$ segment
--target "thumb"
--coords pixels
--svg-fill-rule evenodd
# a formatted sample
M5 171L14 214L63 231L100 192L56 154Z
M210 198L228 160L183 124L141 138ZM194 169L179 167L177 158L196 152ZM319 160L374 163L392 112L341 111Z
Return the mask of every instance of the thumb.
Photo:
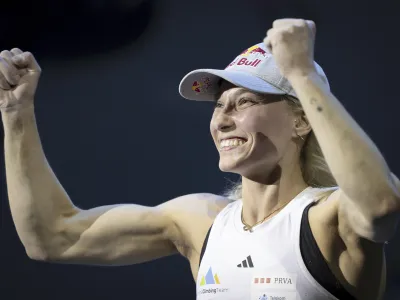
M41 69L39 65L31 52L25 52L23 53L19 54L12 57L12 62L19 68L25 68L30 72L41 72Z

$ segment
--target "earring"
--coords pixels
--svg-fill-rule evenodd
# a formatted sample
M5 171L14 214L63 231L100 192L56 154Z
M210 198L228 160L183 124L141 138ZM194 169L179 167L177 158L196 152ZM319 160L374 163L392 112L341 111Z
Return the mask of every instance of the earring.
M304 141L305 141L305 139L297 133L295 134Z

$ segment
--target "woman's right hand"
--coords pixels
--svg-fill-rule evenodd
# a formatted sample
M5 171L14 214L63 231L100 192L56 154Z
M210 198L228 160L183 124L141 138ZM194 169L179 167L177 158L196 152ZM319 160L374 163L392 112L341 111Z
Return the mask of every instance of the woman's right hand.
M41 72L41 69L34 57L30 52L24 52L17 48L15 48L10 51L5 50L0 53L0 111L11 111L16 110L33 105L34 96L36 91Z

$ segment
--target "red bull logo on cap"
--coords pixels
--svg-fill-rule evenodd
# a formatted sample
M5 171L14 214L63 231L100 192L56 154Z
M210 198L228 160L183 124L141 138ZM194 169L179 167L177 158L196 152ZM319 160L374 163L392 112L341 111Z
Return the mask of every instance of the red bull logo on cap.
M210 78L206 77L204 77L200 79L202 80L197 80L193 82L192 86L192 90L197 93L203 93L205 92L212 86Z
M238 66L245 65L243 66L257 67L260 62L265 58L269 56L268 52L257 45L256 45L249 48L244 51L232 62L226 67L228 68L236 65Z
M247 49L240 54L242 56L247 56L251 54L260 54L265 57L267 56L267 52L263 49L257 45L256 45Z

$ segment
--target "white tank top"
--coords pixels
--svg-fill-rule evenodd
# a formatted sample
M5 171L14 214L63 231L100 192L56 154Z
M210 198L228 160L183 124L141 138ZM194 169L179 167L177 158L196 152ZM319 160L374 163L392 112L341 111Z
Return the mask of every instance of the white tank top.
M238 200L230 204L219 213L214 222L210 232L206 248L200 266L196 284L197 300L215 299L222 300L248 300L316 300L337 299L319 284L308 271L303 261L300 250L300 228L303 211L322 192L327 190L308 187L298 195L280 212L270 219L254 228L254 232L244 231L241 219L242 201Z

